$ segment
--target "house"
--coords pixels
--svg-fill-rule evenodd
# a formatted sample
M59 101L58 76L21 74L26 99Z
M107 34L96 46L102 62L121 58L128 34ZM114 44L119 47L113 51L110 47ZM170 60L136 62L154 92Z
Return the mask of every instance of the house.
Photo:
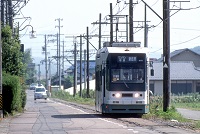
M187 48L186 49L182 49L178 50L175 51L170 54L171 61L170 66L171 89L171 93L178 94L183 94L199 92L200 94L200 54L197 53ZM150 79L150 91L151 89L154 93L155 94L162 94L163 92L163 65L162 58L157 61L153 63L154 72L155 72L154 76L151 76Z
M171 87L171 93L174 94L185 94L189 93L200 92L200 71L195 67L193 62L191 61L171 61L170 65L170 69ZM154 73L155 71L154 76L150 76L150 90L156 95L162 95L163 93L163 63L161 62L155 62L153 63Z
M172 61L191 61L195 64L193 65L199 69L200 69L200 54L193 51L187 48L183 49L176 50L170 53L171 62ZM162 63L162 58L161 58L157 61L161 61Z

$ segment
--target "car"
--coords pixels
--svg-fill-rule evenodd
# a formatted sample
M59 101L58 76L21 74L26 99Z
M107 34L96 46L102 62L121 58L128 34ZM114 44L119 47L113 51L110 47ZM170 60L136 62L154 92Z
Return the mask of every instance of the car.
M32 83L29 87L30 90L34 90L37 85L38 87L38 83Z
M47 91L45 88L46 87L40 86L36 86L34 92L34 100L39 99L45 99L46 100L48 98Z

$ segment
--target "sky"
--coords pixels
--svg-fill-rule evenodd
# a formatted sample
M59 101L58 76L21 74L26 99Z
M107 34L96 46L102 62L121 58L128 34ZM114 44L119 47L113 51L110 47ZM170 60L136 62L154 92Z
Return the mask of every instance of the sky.
M102 18L101 22L109 22L108 17L110 13L110 3L112 3L113 10L113 14L118 15L128 15L129 7L127 3L129 3L129 0L55 0L30 0L27 4L21 11L14 21L20 23L20 28L22 29L27 25L31 25L36 33L36 38L30 40L29 33L32 27L26 27L24 30L20 31L20 39L23 44L25 44L25 49L31 48L33 57L44 57L44 54L42 54L42 46L44 46L44 35L55 35L58 31L58 21L54 21L59 18L62 19L61 23L61 41L64 41L65 51L73 50L73 44L75 41L79 43L79 38L73 38L73 37L86 34L86 29L88 26L90 35L97 35L99 31L98 30L98 25L94 25L90 23L99 21L99 14L101 13ZM192 48L200 45L200 0L190 0L190 2L170 2L170 12L170 52L174 51L178 49L188 48ZM150 58L159 58L163 52L162 46L163 42L162 32L163 28L163 24L159 17L148 8L147 9L147 19L149 27L148 32L148 45L150 52ZM133 6L134 7L133 20L136 21L144 21L144 3L140 0L133 0L134 3L138 3ZM134 22L134 26L139 28L134 28L134 41L140 42L143 47L144 37L144 29L138 27L144 26L143 23ZM163 0L143 0L162 18L162 12ZM48 56L56 56L56 43L48 42ZM124 35L125 25L119 24L119 32L117 32L118 37L118 41L125 41ZM89 46L92 52L96 48L98 48L98 37L93 37L89 40L94 47ZM103 24L102 27L102 35L109 35L109 25ZM27 19L24 23L24 19L16 19L22 17L29 17L32 19ZM118 22L126 22L125 18L120 18ZM47 41L52 40L56 38L48 36ZM71 56L73 54L70 52L66 52L65 55ZM109 40L109 38L103 38L102 43ZM86 47L86 42L84 39L83 49L87 48ZM182 10L184 9L191 9L189 10Z

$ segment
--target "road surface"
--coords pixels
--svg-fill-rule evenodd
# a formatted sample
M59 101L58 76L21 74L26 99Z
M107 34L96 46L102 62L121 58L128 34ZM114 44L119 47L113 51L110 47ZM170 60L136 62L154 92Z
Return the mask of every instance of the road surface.
M33 91L27 89L27 98L26 111L23 113L12 118L5 119L0 122L0 134L85 134L136 134L134 133L143 134L192 134L197 132L171 126L172 127L159 123L153 122L139 118L131 117L115 118L107 116L104 116L98 113L92 112L91 110L80 108L79 107L54 101L49 99L47 100L34 100L33 95Z

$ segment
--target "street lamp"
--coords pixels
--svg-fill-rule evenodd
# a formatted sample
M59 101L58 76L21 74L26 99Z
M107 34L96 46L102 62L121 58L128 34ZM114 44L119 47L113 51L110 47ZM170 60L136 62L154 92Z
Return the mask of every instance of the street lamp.
M18 31L23 31L26 27L30 26L32 29L32 31L30 31L30 38L33 39L31 38L36 38L36 31L33 30L33 26L31 25L26 25L25 27Z

